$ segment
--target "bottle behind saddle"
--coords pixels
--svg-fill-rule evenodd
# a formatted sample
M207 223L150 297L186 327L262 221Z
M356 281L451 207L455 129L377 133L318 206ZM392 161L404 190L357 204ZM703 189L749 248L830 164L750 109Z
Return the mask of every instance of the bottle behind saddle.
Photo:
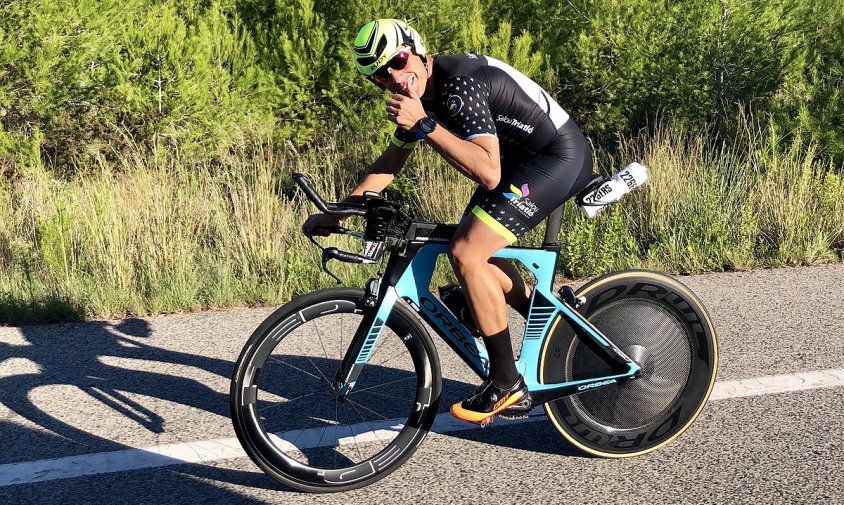
M625 167L610 178L598 184L590 190L577 196L577 204L588 218L594 217L610 204L615 202L632 190L645 184L648 179L648 167L634 161Z

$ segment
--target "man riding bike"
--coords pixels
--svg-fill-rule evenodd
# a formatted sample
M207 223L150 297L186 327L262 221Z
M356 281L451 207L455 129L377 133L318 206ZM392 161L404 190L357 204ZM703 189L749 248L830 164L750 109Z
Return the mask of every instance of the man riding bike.
M345 202L359 202L366 191L382 192L406 163L413 147L423 139L459 172L478 184L449 247L449 258L459 279L490 360L489 378L467 399L452 406L451 413L457 418L477 423L496 415L518 415L532 408L524 378L515 369L505 302L525 316L531 292L511 262L491 258L495 252L516 241L589 183L592 177L592 152L578 127L546 91L519 71L494 58L473 54L430 57L419 34L405 22L393 19L377 19L362 26L354 42L354 56L359 72L393 95L386 101L387 118L397 126L390 145L370 167ZM303 224L305 234L325 235L323 228L339 225L339 217L316 213Z

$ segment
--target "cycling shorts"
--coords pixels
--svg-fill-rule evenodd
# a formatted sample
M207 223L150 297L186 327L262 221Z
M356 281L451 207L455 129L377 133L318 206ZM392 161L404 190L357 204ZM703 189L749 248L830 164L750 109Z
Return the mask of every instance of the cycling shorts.
M465 217L472 214L487 224L512 244L529 230L535 227L566 201L585 188L591 180L593 166L591 149L577 125L570 118L559 128L557 136L533 158L522 164L510 167L502 166L502 178L497 187L491 190L480 187L474 193L467 206Z

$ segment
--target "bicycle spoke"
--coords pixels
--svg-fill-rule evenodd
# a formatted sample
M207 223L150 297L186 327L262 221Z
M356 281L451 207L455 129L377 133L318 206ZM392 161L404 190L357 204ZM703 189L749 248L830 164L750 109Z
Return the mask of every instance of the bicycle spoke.
M314 323L317 329L318 337L319 340L324 353L324 357L325 357L327 363L331 362L328 356L327 350L326 350L323 338L323 334L321 330L315 319Z
M289 404L300 399L305 398L312 395L318 394L322 395L327 394L324 392L317 393L310 393L303 395L297 397L289 400L278 402L273 402L273 405L265 408L259 410L262 412L269 410L281 405Z
M333 387L332 382L328 380L322 372L320 368L316 365L310 357L307 357L308 360L311 364L317 371L325 382L331 386Z
M385 344L384 342L389 339L385 338L384 331L382 328L382 332L379 336L376 346L370 356L370 357L375 356L377 352L383 348Z
M356 434L352 433L352 438L355 444L355 447L358 453L362 460L364 459L362 449L361 451L360 445L358 442L358 438ZM357 415L360 415L359 411ZM357 409L354 410L357 412Z
M379 396L405 401L408 399L406 398L387 394L383 393L379 393L371 390L360 390L367 394L373 394ZM349 397L353 396L361 392L353 390Z
M345 332L345 313L341 318L341 325L340 340L338 352L338 373L341 366L342 366L342 361L344 353L343 343L343 339Z
M405 349L401 349L396 353L389 358L377 363L377 366L383 366L390 361L400 356L407 354L407 350Z
M368 411L385 420L391 419L369 408L358 402L354 401L347 397L347 401L359 406L364 409Z
M382 387L411 379L417 378L413 375L392 381L379 384L365 388L357 390L352 390L358 393L366 391L380 387Z
M336 424L334 425L329 425L331 424L327 425L323 428L323 431L317 443L315 448L317 449L322 447L322 442L329 427L334 426L336 427ZM336 404L337 403L335 399L335 406ZM336 428L335 429L335 435L336 433Z
M302 373L314 378L318 380L324 380L324 377L322 378L293 365L290 364L278 358L271 357L268 359L272 362L284 365L294 369Z
M299 429L299 432L294 441L290 442L292 446L297 448L296 443L304 432L318 419L315 417L310 417L309 421L306 424L303 428ZM329 398L329 399L321 403L316 404L315 406L321 406L334 398Z
M338 412L338 403L339 402L335 401L335 416L334 421L335 419L335 425L339 425ZM334 450L334 468L338 467L337 466L337 456L339 452L339 451L336 447Z
M376 430L372 428L372 423L366 420L360 412L355 406L355 402L348 400L347 399L347 403L357 412L360 417L367 425L372 433L373 433L380 443L384 443L378 435ZM355 441L357 445L357 437L355 435Z

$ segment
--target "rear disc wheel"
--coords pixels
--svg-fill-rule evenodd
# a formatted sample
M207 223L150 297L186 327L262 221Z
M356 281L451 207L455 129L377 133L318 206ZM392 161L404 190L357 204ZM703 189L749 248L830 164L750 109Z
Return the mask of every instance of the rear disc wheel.
M664 275L646 271L626 271L603 276L582 287L576 294L588 301L578 310L610 340L642 368L639 378L591 390L547 403L544 409L557 430L576 447L590 454L603 457L628 457L647 453L667 444L684 432L698 416L711 393L717 369L717 346L715 332L705 308L691 291L679 282ZM569 325L562 320L553 334L549 336L543 348L542 383L567 382L617 374Z

